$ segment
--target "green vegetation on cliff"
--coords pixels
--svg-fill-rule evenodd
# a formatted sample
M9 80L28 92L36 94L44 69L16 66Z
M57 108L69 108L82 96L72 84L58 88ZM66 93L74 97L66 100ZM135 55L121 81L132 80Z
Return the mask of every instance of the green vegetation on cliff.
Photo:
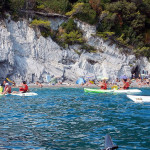
M33 26L39 26L46 27L50 27L50 22L49 21L41 20L34 19L31 23L30 25Z
M0 11L2 15L6 11L12 12L10 14L16 15L21 10L29 10L40 11L44 13L57 13L61 14L66 15L71 18L76 18L87 23L96 25L97 29L97 35L105 39L106 40L111 39L121 46L125 46L129 48L138 56L143 56L150 57L150 0L43 0L1 0L0 7ZM82 43L83 41L81 32L75 28L73 29L71 24L67 23L62 26L62 32L59 36L62 42L69 44Z
M65 46L66 44L70 45L75 44L81 44L85 41L84 40L82 36L82 33L77 27L73 20L74 19L70 19L65 23L63 23L59 29L58 38L59 43L61 43L61 45Z

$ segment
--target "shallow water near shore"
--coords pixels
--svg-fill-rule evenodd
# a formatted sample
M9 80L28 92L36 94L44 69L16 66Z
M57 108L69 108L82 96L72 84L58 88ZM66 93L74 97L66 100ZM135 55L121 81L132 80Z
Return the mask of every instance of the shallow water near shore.
M24 149L57 150L79 149L80 150L98 150L104 148L104 137L106 134L110 134L115 144L119 145L119 150L134 150L132 149L146 150L150 149L150 103L135 103L126 97L126 94L94 94L84 93L83 88L49 88L37 89L31 89L31 91L38 93L38 96L28 97L10 96L0 96L0 149ZM150 88L141 89L141 95L150 95Z

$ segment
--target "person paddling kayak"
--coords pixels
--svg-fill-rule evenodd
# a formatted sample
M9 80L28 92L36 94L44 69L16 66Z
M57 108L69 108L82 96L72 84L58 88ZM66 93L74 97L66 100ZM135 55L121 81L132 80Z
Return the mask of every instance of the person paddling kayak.
M103 82L100 81L99 83L101 84L97 85L101 88L99 89L106 90L107 90L107 85L106 80L101 81Z
M2 94L4 94L4 95L8 93L10 94L11 92L11 85L10 87L9 83L5 83L4 93L3 91Z
M28 87L26 83L26 81L23 81L19 89L20 92L25 93L28 91Z
M128 83L127 80L128 79L124 79L122 80L123 84L123 86L118 90L125 90L129 89L130 85L129 81Z
M19 87L19 93L25 93L29 90L28 88L28 84L27 86L26 81L23 81ZM18 93L17 91L13 91L13 95L15 93Z

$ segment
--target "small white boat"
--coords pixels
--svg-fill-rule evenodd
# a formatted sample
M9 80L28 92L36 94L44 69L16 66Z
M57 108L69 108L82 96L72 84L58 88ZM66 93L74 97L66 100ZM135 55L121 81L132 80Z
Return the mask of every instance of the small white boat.
M39 94L32 92L28 92L26 93L13 93L10 95L23 96L35 96Z
M88 88L84 88L84 91L87 92L100 93L137 93L142 92L142 91L138 89L134 89L120 90L106 90L96 89Z
M150 96L140 96L132 95L128 95L126 96L135 102L150 102Z

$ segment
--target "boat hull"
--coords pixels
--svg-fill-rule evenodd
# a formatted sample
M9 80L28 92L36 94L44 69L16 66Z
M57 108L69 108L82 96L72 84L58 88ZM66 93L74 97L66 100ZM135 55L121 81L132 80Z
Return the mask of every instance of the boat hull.
M10 95L23 96L35 96L39 94L32 92L28 92L26 93L13 93Z
M138 89L134 89L122 90L108 90L94 89L88 88L84 88L85 93L86 92L99 93L138 93L142 91Z
M141 96L131 95L127 95L128 99L129 98L135 102L140 102L138 103L143 102L150 102L150 96Z

